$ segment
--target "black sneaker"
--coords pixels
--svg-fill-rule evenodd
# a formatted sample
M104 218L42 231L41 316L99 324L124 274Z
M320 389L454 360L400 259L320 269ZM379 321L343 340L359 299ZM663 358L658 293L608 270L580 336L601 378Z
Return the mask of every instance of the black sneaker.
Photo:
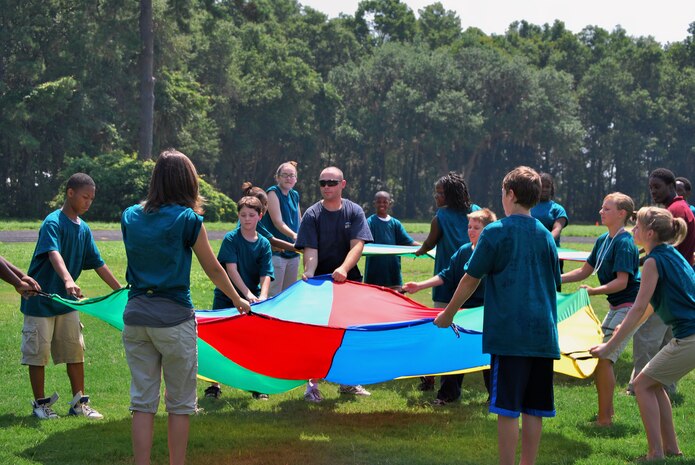
M217 399L221 397L222 392L220 387L215 385L211 385L204 391L205 397L210 398L215 398Z
M252 394L253 399L260 400L264 400L264 401L269 399L269 396L266 394L261 393L253 391Z

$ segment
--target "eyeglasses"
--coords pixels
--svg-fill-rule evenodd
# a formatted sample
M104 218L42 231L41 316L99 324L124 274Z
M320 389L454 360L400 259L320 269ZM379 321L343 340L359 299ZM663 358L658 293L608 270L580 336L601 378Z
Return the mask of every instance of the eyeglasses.
M321 187L325 187L328 186L333 187L338 185L341 181L339 180L334 179L330 179L328 180L319 180L319 183Z
M283 173L278 176L284 179L295 179L297 178L297 174L291 173Z

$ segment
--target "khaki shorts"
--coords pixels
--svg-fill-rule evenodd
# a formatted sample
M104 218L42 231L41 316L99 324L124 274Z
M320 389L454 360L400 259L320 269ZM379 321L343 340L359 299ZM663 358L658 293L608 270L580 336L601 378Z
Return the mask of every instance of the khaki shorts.
M49 353L52 358L54 364L69 363L84 363L84 341L82 333L82 325L79 318L79 312L73 311L65 314L48 317L41 317L24 315L21 346L22 358L21 363L25 365L38 366L47 366L49 361Z
M604 343L611 339L616 327L622 323L633 304L616 308L610 308L602 323L601 327L603 334L603 341ZM602 358L609 360L614 363L616 362L631 340L638 327L633 332L623 339L619 346L615 348L612 352Z
M195 319L191 319L173 327L159 328L125 325L122 336L127 360L131 373L131 403L130 410L147 413L156 413L159 405L162 373L164 377L166 412L173 414L194 414L197 409L196 380L197 372L197 327Z
M643 369L642 373L659 382L667 386L673 384L695 368L695 334L682 339L673 338L670 342L659 351L655 357L651 359Z

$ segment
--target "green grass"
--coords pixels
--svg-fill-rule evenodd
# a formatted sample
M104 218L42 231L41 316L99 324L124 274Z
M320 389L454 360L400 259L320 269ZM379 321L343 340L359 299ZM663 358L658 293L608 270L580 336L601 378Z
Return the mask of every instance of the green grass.
M491 464L497 461L496 417L487 413L481 375L466 375L462 401L439 409L428 405L434 394L416 391L417 380L405 379L370 386L371 398L349 399L338 397L336 385L323 384L324 402L315 406L302 401L303 389L271 396L269 402L253 402L249 394L227 387L221 400L200 399L204 412L193 418L187 463L194 465L231 464L372 465ZM83 316L86 345L86 386L94 404L107 418L100 422L68 418L43 423L30 417L31 392L26 368L19 364L22 317L18 309L18 295L6 285L0 287L0 416L0 464L94 464L115 465L131 463L129 399L129 375L118 331L88 316ZM646 452L646 440L634 398L622 395L630 373L630 349L617 362L616 426L609 430L599 430L588 425L596 411L596 394L591 380L580 380L559 376L556 380L557 417L545 421L538 464L621 465ZM695 456L695 431L691 425L695 414L695 382L691 373L679 384L680 398L673 411L682 449L689 458ZM70 395L65 367L47 367L46 393L56 390L62 396L57 405L59 413L65 413ZM123 277L125 268L123 245L119 242L100 242L101 254L118 277ZM196 307L210 307L212 286L195 263L192 291ZM157 417L152 463L167 464L166 419L162 412ZM0 244L0 254L26 270L34 244ZM403 259L404 279L417 280L431 276L433 262L428 259ZM86 296L99 296L109 291L93 272L85 272L79 282ZM596 312L602 317L606 310L605 298L591 298ZM420 302L431 304L429 291L423 291L413 296ZM589 244L563 244L569 247L588 250ZM668 463L693 464L692 460L680 459ZM199 397L207 385L199 383Z
M597 237L605 231L605 227L592 225L579 225L569 224L563 231L563 236L568 237ZM0 222L0 231L25 230L38 230L41 224L42 220L19 220L9 219ZM430 226L430 222L402 221L407 231L412 234L425 234L429 232ZM90 221L88 217L87 220L92 230L119 230L121 225L117 222L110 222ZM223 222L206 222L205 224L207 229L213 231L227 231L235 227L235 223Z

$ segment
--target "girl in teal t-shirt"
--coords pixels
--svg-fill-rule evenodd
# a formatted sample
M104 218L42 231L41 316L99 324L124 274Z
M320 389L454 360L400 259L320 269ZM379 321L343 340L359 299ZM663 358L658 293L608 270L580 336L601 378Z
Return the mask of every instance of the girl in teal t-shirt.
M616 326L620 325L636 299L639 288L639 252L630 234L625 231L625 226L634 213L634 203L629 196L616 192L605 197L600 213L603 225L609 230L598 238L589 257L582 267L563 274L562 283L582 281L592 274L596 274L601 285L594 288L582 285L590 295L606 295L609 303L609 310L601 325L604 336L604 342L610 339ZM595 423L600 426L611 426L614 412L613 397L616 382L613 367L630 340L629 336L615 351L600 359L595 371L595 380L598 397L598 415Z
M649 444L645 460L659 460L665 457L682 455L677 441L670 400L664 387L677 381L695 368L695 273L690 265L672 245L681 242L687 233L687 226L683 218L674 218L668 210L655 207L646 207L638 210L636 227L632 228L635 242L643 247L647 255L643 266L640 288L634 305L628 313L619 329L609 341L591 349L592 356L602 358L612 351L644 321L654 312L673 330L674 338L654 356L635 379L634 384L635 393Z

